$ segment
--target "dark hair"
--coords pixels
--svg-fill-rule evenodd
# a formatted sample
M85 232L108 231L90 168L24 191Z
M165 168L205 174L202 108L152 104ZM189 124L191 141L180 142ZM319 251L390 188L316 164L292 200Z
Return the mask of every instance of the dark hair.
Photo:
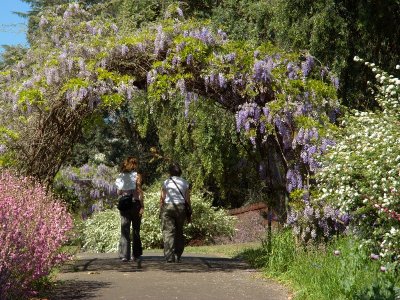
M134 170L138 167L138 163L136 158L131 156L129 156L121 163L120 170L121 172L126 173L130 172Z
M180 165L177 163L171 163L169 166L169 174L172 176L181 176L182 173Z

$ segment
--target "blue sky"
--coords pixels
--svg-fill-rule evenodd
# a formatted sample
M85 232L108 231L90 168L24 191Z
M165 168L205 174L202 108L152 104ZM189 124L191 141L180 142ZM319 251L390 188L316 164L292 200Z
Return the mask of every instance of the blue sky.
M19 44L26 45L26 41L25 34L26 26L27 20L16 15L12 13L14 11L25 12L29 10L29 5L19 0L0 0L0 45L14 45Z

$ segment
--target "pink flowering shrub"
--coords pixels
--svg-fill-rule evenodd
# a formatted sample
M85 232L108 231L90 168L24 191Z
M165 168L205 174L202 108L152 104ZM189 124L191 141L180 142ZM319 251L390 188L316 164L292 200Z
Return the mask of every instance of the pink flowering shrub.
M61 253L60 248L67 239L67 235L72 227L72 219L63 204L47 193L44 187L27 178L18 176L7 171L0 171L0 178L0 299L20 299L35 293L33 284L49 274L54 266L68 259L68 255Z

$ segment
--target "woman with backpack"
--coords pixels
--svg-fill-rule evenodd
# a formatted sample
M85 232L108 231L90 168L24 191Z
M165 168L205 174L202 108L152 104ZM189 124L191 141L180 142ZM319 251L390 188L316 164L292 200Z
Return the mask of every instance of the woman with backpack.
M121 219L121 236L119 246L119 255L123 262L127 262L131 259L134 260L139 268L141 267L141 257L143 253L140 232L141 218L143 214L144 210L142 183L142 176L137 172L138 164L137 159L130 156L123 161L120 167L120 173L115 182L120 200L119 206ZM121 199L125 200L125 207L121 206ZM132 224L133 238L131 242L131 234L130 230Z

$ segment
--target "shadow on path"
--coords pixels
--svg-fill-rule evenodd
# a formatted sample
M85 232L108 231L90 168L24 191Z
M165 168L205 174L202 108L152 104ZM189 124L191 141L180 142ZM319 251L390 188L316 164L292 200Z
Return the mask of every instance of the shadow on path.
M136 269L134 262L123 262L118 258L116 254L82 254L72 263L64 265L60 271L64 273L79 272L117 271L118 272L142 272L152 270L152 271L187 272L213 272L217 271L229 272L237 270L246 270L249 268L247 264L239 260L226 258L214 257L203 257L199 255L195 256L184 256L181 263L166 263L161 255L144 255L141 269Z
M101 289L109 287L110 285L109 283L93 281L71 280L66 281L58 282L56 286L52 289L46 297L53 300L60 300L81 299L87 299L96 297L96 292Z
M197 254L190 254L183 256L181 263L165 263L162 253L147 253L143 254L142 268L138 269L134 262L122 262L115 253L79 253L74 260L64 265L57 276L57 282L54 288L46 294L46 298L50 300L90 299L103 300L115 299L140 300L144 299L157 300L174 300L178 299L187 300L243 300L247 299L255 300L260 299L287 300L287 291L279 284L261 279L255 270L251 269L246 263L240 260Z

